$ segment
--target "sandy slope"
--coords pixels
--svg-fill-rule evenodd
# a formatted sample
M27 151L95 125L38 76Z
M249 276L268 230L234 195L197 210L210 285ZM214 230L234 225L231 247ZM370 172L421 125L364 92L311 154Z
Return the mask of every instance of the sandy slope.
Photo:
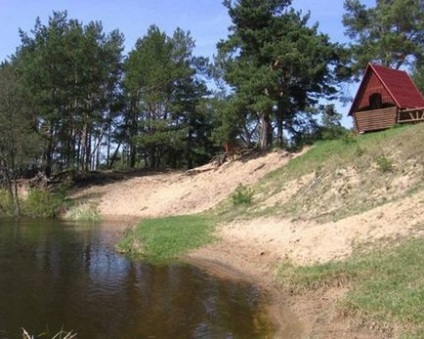
M127 216L150 217L181 214L193 214L207 210L219 203L230 195L239 184L247 185L255 182L268 172L284 165L292 156L286 152L273 152L263 156L243 161L239 160L227 162L221 166L207 165L188 172L178 172L162 173L131 178L127 180L101 186L93 186L80 192L75 196L91 196L98 201L98 208L100 213L105 216Z

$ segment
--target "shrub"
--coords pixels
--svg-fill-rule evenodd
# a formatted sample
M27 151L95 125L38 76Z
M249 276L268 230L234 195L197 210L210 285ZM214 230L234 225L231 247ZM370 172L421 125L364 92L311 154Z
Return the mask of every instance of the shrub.
M239 185L231 196L231 200L235 206L246 204L244 205L250 205L253 201L253 197L254 193L253 189L252 189L241 184L239 184Z
M376 162L378 170L384 173L393 171L393 164L391 160L384 155L380 155L376 160Z

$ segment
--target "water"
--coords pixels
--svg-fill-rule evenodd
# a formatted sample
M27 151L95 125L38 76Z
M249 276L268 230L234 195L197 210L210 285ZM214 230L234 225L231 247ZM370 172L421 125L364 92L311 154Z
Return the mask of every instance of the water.
M61 329L78 332L78 338L265 338L270 334L269 327L261 309L261 297L257 288L245 284L219 280L206 274L195 267L176 263L168 265L156 266L137 261L132 261L115 253L111 239L116 230L105 225L99 226L51 221L14 221L10 219L0 219L0 339L11 338L21 338L21 327L33 334L48 333L54 334Z

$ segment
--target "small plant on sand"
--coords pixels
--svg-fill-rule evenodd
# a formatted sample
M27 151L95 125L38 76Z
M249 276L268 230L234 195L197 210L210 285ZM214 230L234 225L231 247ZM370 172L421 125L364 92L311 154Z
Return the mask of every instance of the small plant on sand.
M240 183L234 192L231 196L232 203L236 206L241 205L248 205L252 204L254 192L252 188L247 187L241 184Z
M379 156L376 160L377 167L379 171L385 173L394 171L393 170L393 164L392 160L387 157L383 154L384 155Z

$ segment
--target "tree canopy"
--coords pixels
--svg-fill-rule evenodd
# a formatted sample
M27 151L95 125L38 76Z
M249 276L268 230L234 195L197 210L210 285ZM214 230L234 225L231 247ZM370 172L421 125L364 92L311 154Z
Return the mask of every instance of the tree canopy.
M243 114L248 111L259 122L260 130L259 146L266 149L271 144L274 126L272 122L275 120L278 143L282 144L283 128L292 133L296 133L298 124L302 124L300 113L313 112L310 108L316 105L320 98L335 96L337 89L337 70L339 66L341 46L331 43L327 35L318 32L318 25L308 25L310 14L305 14L290 7L292 1L284 0L241 0L235 1L227 0L223 3L228 9L232 22L228 39L217 44L224 69L224 78L232 87L234 91L232 102L234 114Z
M345 0L344 7L346 12L343 16L343 23L346 28L346 34L352 40L351 45L351 54L353 69L355 73L361 72L370 61L378 63L382 65L398 69L402 66L411 66L418 60L422 60L424 56L424 2L421 0L376 0L376 5L373 7L367 7L358 0Z

